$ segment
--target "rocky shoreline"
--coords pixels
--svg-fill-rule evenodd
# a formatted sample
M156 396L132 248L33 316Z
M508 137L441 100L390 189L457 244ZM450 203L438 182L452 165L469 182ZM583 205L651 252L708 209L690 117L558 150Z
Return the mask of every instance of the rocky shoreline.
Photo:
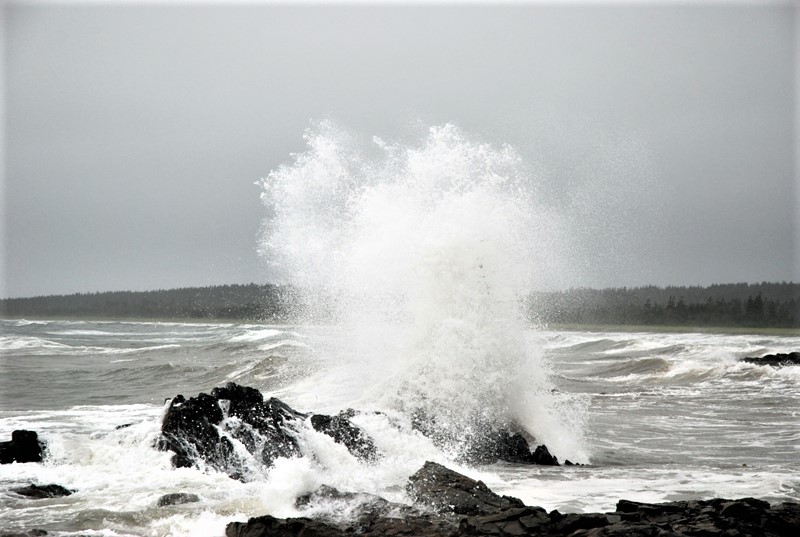
M360 413L352 409L347 409L334 416L299 412L277 398L265 399L257 389L230 383L188 399L179 394L171 400L162 422L162 435L156 447L173 452L172 462L177 467L190 467L202 464L228 474L231 478L246 481L250 478L241 454L234 449L233 441L240 443L254 460L265 467L270 467L277 458L298 456L300 452L297 437L300 428L309 427L330 437L333 441L346 447L353 456L365 462L374 462L382 456L376 448L372 438L350 420ZM503 461L521 464L560 465L558 459L550 453L544 444L532 448L527 437L521 431L487 427L474 430L468 438L462 439L459 461L469 464L486 464ZM412 427L436 443L445 443L449 440L433 420L417 413L412 421Z
M410 504L393 503L376 495L355 491L341 491L326 485L295 500L299 512L334 513L336 505L347 505L348 519L332 514L280 519L267 514L227 524L225 537L326 537L400 535L425 537L442 536L518 536L522 535L583 536L675 536L708 537L726 536L795 537L800 534L800 503L773 504L755 498L692 500L653 504L619 500L613 513L562 513L524 504L520 499L496 494L483 483L431 461L409 476L405 490ZM359 413L349 408L333 416L299 412L276 398L266 399L257 389L231 383L188 399L180 395L169 401L155 448L171 452L174 467L203 467L226 473L230 478L246 482L259 477L250 473L242 457L248 457L267 468L278 458L301 455L297 437L299 429L307 426L344 446L355 457L367 463L376 463L383 456L370 436L352 421ZM520 464L560 465L558 459L520 430L490 428L467 441L458 461L469 465L504 461ZM0 463L41 463L47 445L32 431L13 431L11 442L0 442ZM33 502L76 493L57 484L34 484L9 491ZM154 498L154 506L165 507L202 502L201 498L186 491ZM413 419L412 427L436 443L439 438L435 423L420 414ZM16 537L48 534L36 528L24 533L4 533L0 527L0 537ZM784 355L766 357L768 365L790 365ZM248 452L234 449L233 441Z
M373 494L345 492L326 486L296 499L298 509L307 509L331 503L347 504L354 515L346 519L332 515L323 515L315 517L278 518L268 515L253 517L244 522L230 522L225 529L225 537L347 537L355 535L374 536L457 537L466 536L675 537L796 537L800 529L800 503L771 504L756 498L693 500L654 504L619 500L614 511L607 513L562 513L524 504L519 499L494 493L485 484L433 462L426 462L422 468L408 478L407 490L411 505L393 503ZM11 491L29 497L30 501L73 493L57 485L31 486ZM164 495L156 501L159 507L203 501L195 495L186 493ZM0 531L0 537L27 537L48 535L47 531L40 529L9 533Z
M423 537L492 536L523 536L620 537L632 536L663 537L683 536L702 537L730 536L795 537L800 529L800 503L786 503L775 505L754 498L697 500L652 504L620 500L614 512L566 514L525 505L517 498L496 495L484 484L433 462L426 462L422 468L410 477L407 489L414 503L410 506L391 503L379 497L366 494L342 493L328 487L298 499L299 505L345 498L360 505L356 518L343 521L329 517L280 519L268 515L251 518L246 522L233 522L227 525L225 537L326 537L404 535Z

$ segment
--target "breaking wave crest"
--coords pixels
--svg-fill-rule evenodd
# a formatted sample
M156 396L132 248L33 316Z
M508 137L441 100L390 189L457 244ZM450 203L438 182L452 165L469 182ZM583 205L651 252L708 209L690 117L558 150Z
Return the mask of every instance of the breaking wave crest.
M557 212L538 201L535 182L512 146L498 147L474 140L451 124L431 128L421 140L410 144L392 143L376 138L364 144L328 121L306 132L307 150L264 178L262 198L271 215L264 232L261 250L275 276L300 287L305 296L303 316L307 321L331 320L354 328L352 356L341 365L338 375L358 378L352 400L422 416L455 438L490 428L520 427L551 447L561 457L586 460L582 436L584 414L579 400L553 394L549 365L540 351L526 339L522 302L534 286L552 285L562 273L569 244ZM403 325L402 336L393 342L380 339L386 325ZM320 378L315 389L325 389L326 378Z

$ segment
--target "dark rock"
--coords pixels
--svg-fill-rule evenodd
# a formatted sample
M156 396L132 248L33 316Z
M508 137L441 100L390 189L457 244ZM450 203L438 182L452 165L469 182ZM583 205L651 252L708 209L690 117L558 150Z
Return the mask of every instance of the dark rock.
M298 497L295 502L295 507L302 509L324 502L335 500L341 500L350 501L355 499L358 495L357 493L347 492L343 492L333 487L323 484L316 490L310 493Z
M435 420L418 409L412 416L412 427L431 439L438 447L445 447L450 450L455 446L459 461L468 464L490 464L501 461L524 464L559 465L557 458L551 455L545 445L537 447L532 453L527 437L521 433L500 430L488 425L475 425L466 437L461 430L454 431L449 428L440 428Z
M468 448L465 459L468 462L479 464L489 464L499 461L503 461L521 464L559 465L557 458L551 455L546 446L540 445L532 452L529 444L525 437L520 433L511 434L506 431L492 431L484 436L481 440L472 442Z
M529 507L516 507L503 510L491 515L477 516L472 516L462 519L459 526L459 534L492 535L529 535L545 531L550 522L550 518L544 509L537 507Z
M289 458L299 456L300 452L296 437L296 428L308 415L296 411L275 397L266 401L252 404L248 401L236 400L229 400L229 416L240 419L239 424L231 423L228 428L229 432L246 446L249 452L256 454L262 463L267 466L272 465L277 458Z
M199 502L200 500L199 496L189 493L179 492L181 493L170 493L162 496L158 499L157 504L158 507L164 507L173 505L177 505L189 503Z
M604 514L568 514L563 516L556 522L552 523L549 529L550 532L559 535L568 535L578 530L585 530L604 527L609 525L609 521Z
M254 388L243 386L230 382L225 386L212 389L211 395L217 399L224 399L231 402L232 410L235 413L237 409L244 410L258 404L263 403L263 396L260 391Z
M767 513L764 520L764 529L771 534L783 536L795 535L796 536L800 527L800 504L796 503L783 503L772 507Z
M0 534L0 537L41 537L46 535L49 533L45 530L41 529L32 529L26 532L4 533Z
M769 354L762 357L746 357L741 359L741 361L758 365L768 365L773 367L792 366L800 365L800 352L792 352L790 353L783 353Z
M226 386L214 388L210 395L203 393L187 400L181 394L172 400L162 422L162 435L157 447L175 452L173 463L177 468L205 464L236 479L246 480L245 466L234 450L230 437L241 443L254 458L266 466L271 466L277 458L300 456L300 451L296 436L299 428L309 415L297 411L276 398L265 400L258 390L228 382ZM367 460L374 460L378 454L371 439L345 417L319 416L312 420L312 426L346 446L355 455Z
M355 524L362 528L369 526L383 517L403 518L417 514L412 507L405 505L390 502L379 496L363 492L342 492L333 487L323 485L314 492L298 497L295 502L295 506L299 509L307 509L325 505L329 508L339 506L334 504L346 504L350 512L356 517Z
M765 508L763 504L766 503L766 509L769 509L769 504L758 500L754 500L763 505L753 504L749 501L755 499L745 499L728 503L720 510L719 514L723 517L738 519L750 523L759 524Z
M233 446L227 438L221 437L216 426L220 424L224 417L215 397L203 393L187 400L181 395L176 396L171 402L162 423L162 435L159 447L164 450L171 450L176 453L171 460L175 467L191 467L202 461L221 471L226 471L229 462L233 457Z
M6 464L16 462L20 463L37 462L42 462L45 449L45 445L42 441L38 440L38 435L35 431L19 430L12 431L12 441L0 442L0 464Z
M229 523L226 528L226 537L293 537L302 535L312 537L331 537L345 535L341 529L328 523L307 518L297 518L279 519L268 515L259 517L250 518L246 523L236 522Z
M370 517L357 519L352 524L305 518L278 519L271 516L252 517L246 522L232 522L226 526L226 537L341 537L355 535L376 536L391 536L402 535L422 537L446 537L458 535L457 525L450 519L428 514L419 514L415 516L402 518L392 517Z
M398 519L393 509L389 516L382 510L365 511L355 519L347 522L304 518L278 519L271 517L252 518L247 522L235 522L228 525L226 532L227 537L307 536L342 537L355 534L369 536L398 535L412 535L420 537L478 535L483 536L508 536L539 535L581 537L730 537L743 536L778 537L796 537L800 528L800 504L788 503L772 506L761 500L746 498L735 500L722 499L683 501L653 504L620 500L616 513L562 514L555 510L548 514L543 508L525 506L518 500L497 496L481 483L429 461L424 467L410 478L409 490L418 501L441 512L432 514L410 508ZM330 487L321 487L318 491L297 500L299 504L308 505L316 501L333 500L354 501L360 494L340 492Z
M377 450L371 438L364 434L362 430L353 424L345 417L341 415L337 416L331 416L315 414L311 416L310 422L314 429L331 437L334 441L343 445L355 456L360 459L368 461L375 461L378 457Z
M559 465L557 458L555 456L551 455L548 449L545 445L541 445L536 448L534 452L531 456L531 462L535 464L542 465Z
M797 535L800 524L800 504L782 504L772 508L768 502L752 498L732 500L718 498L709 500L672 502L660 504L650 504L621 500L617 507L617 514L621 515L622 522L612 524L613 532L605 533L601 531L591 535L623 535L618 531L620 527L631 528L644 535L656 528L662 533L649 533L656 535L728 536L743 535L756 535L768 537Z
M68 496L75 492L56 484L43 485L41 486L35 484L31 484L27 486L14 489L11 491L20 495L35 499L50 498Z
M334 501L339 501L351 503L365 503L387 505L391 503L383 498L376 495L365 493L343 492L333 487L326 485L321 485L318 489L308 494L303 495L297 498L295 502L295 506L302 509Z
M415 502L429 507L439 512L451 512L463 515L493 514L505 509L525 506L522 502L514 497L500 496L491 491L483 482L474 480L436 463L427 461L422 468L409 478L408 492Z

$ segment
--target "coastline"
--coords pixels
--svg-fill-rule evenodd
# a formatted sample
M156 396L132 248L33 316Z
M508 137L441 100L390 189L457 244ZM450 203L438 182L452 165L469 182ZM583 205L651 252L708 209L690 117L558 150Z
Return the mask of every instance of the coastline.
M784 337L800 337L800 329L794 328L733 326L691 326L669 325L617 324L583 324L561 323L547 323L539 325L532 323L531 328L535 330L575 332L594 332L598 333L609 332L636 333L690 333L732 335L766 335ZM239 319L215 317L202 318L194 317L124 317L102 316L37 316L33 315L17 316L0 315L1 321L33 321L56 322L62 321L71 322L148 323L208 324L233 325L297 326L297 323L286 320L264 319ZM336 323L314 323L314 325L332 325Z
M553 323L537 327L546 330L559 331L612 332L635 333L698 333L728 335L766 335L792 337L800 337L800 329L794 328L761 327L707 326L656 325L627 324L585 324Z

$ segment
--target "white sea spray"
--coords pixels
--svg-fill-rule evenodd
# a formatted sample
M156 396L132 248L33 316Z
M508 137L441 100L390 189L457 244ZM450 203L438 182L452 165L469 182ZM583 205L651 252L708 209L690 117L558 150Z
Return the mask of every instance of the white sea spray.
M480 429L522 427L562 457L587 460L583 438L584 417L579 400L556 395L549 377L549 366L541 351L526 340L525 298L533 288L552 285L567 271L570 248L565 221L555 209L537 200L537 185L514 148L475 141L453 125L432 127L420 142L404 145L374 139L368 148L330 122L322 122L305 134L309 149L262 180L263 199L270 212L261 251L275 273L304 291L304 318L318 322L322 319L354 327L353 338L370 344L355 344L344 376L358 377L362 404L424 415L454 438L478 434ZM404 325L400 342L375 345L386 324Z

